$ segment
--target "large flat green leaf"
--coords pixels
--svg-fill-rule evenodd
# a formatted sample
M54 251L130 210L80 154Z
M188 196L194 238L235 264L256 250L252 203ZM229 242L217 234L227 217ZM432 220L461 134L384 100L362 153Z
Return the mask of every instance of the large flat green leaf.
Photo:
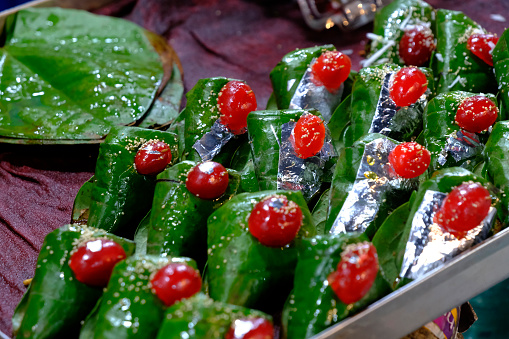
M163 39L130 22L115 18L95 15L82 11L57 8L40 8L23 10L7 18L4 32L5 44L0 50L0 139L5 142L38 143L68 143L97 141L104 137L113 126L141 123L147 112L152 106L155 97L162 91L172 74L176 58L175 54ZM159 125L162 121L150 121Z

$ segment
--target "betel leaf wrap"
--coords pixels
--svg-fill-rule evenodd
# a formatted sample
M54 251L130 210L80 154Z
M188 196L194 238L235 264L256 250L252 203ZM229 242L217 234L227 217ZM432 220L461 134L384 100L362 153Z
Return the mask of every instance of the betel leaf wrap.
M498 86L499 92L499 96L501 103L501 108L502 120L509 119L509 45L509 29L506 29L503 33L492 52L496 79Z
M258 179L260 190L272 190L277 189L277 178L279 158L281 131L282 125L291 121L297 121L301 115L306 111L303 110L267 110L251 112L248 116L247 122L248 126L248 134L252 152L255 172Z
M49 233L45 238L38 259L34 277L21 302L16 309L13 319L13 333L19 338L68 338L77 337L80 327L80 322L84 320L102 294L104 290L100 287L89 286L78 281L68 264L72 252L80 243L97 238L106 238L114 241L121 245L128 256L134 253L135 246L133 242L110 234L103 230L85 226L66 225Z
M334 292L329 286L327 279L330 274L337 269L337 265L341 260L341 254L347 245L364 242L368 240L364 234L351 234L326 235L303 239L303 245L299 252L299 258L295 272L294 289L285 307L283 324L286 337L294 339L308 338L352 315L390 292L389 286L382 277L379 270L374 283L365 296L357 302L349 305L345 304L338 299Z
M260 191L262 192L238 194L211 215L208 220L208 255L207 278L209 286L209 294L214 300L246 307L264 310L279 310L291 289L298 250L302 238L313 236L316 232L310 212L300 191ZM300 207L303 217L303 223L295 239L288 245L282 248L271 248L263 245L250 234L248 227L248 218L255 205L264 198L275 194L284 195L289 201L293 201Z
M172 154L172 163L176 162L178 157L177 144L177 136L173 133L133 127L112 128L103 144L100 147L95 170L95 185L92 190L92 196L89 217L89 225L105 229L110 232L124 234L131 236L139 222L147 213L150 209L155 185L155 176L147 176L139 174L135 168L134 161L138 149L146 142L152 140L163 141L170 146Z
M319 116L321 115L316 111L294 110L267 110L251 112L248 116L248 134L252 152L255 172L258 179L260 190L272 190L277 189L277 181L279 166L279 160L281 137L281 133L283 124L293 121L297 122L303 113L310 113ZM335 161L335 156L326 161L325 170L322 176L323 181L329 176L332 165Z
M342 138L344 138L344 146L349 147L356 141L365 135L369 133L379 100L383 82L387 74L393 72L397 72L401 67L394 64L387 64L378 66L368 67L361 69L353 85L351 99L351 105L350 109L342 108L352 113L349 127ZM425 108L419 104L415 104L399 109L391 120L390 129L391 131L386 135L399 141L409 141L417 136L420 132L422 128L422 112ZM433 87L433 77L430 69L424 68L418 68L426 75L428 82L428 87L432 93Z
M454 188L465 182L471 181L480 183L488 189L494 199L494 206L498 208L500 200L499 194L495 192L492 184L485 179L476 175L469 170L459 167L452 167L436 171L432 177L421 184L413 201L408 218L402 231L399 243L396 247L396 266L398 270L401 270L406 247L412 227L412 222L415 214L419 208L427 191L431 190L444 193L448 193ZM400 286L409 282L409 279L403 279L399 282Z
M423 24L432 26L429 28L434 29L433 23L434 15L434 11L432 7L424 1L418 0L395 0L382 8L375 14L373 29L373 33L379 36L386 41L383 42L375 38L371 43L369 57L380 50L389 43L391 46L385 47L386 49L372 64L392 63L402 65L404 64L399 55L399 43L404 33L404 29L409 26Z
M477 164L483 160L482 155L482 145L472 149L472 154L456 161L452 154L445 149L451 136L456 137L461 128L455 123L455 118L458 107L463 100L467 98L478 94L469 92L455 91L456 92L443 93L438 95L429 102L424 115L424 124L423 133L424 146L428 149L431 154L431 161L428 169L429 175L440 168L455 167L463 167L469 170L473 170ZM487 132L478 134L481 144L486 140ZM489 94L483 94L497 105L495 95Z
M509 121L501 121L495 124L483 152L488 179L499 189L501 194L500 196L502 205L500 218L504 226L509 224L509 156Z
M497 86L492 67L487 64L467 49L467 39L477 30L482 31L482 27L469 18L463 12L440 9L436 11L436 25L435 29L437 42L436 50L430 64L434 74L437 79L436 88L436 93L442 93L459 90L473 92L484 92L497 93Z
M318 57L325 51L332 51L336 49L333 45L326 45L322 46L317 46L308 48L298 49L285 55L282 59L270 73L270 77L278 109L288 109L290 105L290 102L306 70L313 59Z
M234 79L220 77L210 78L200 79L190 91L186 94L187 102L185 107L181 114L184 121L183 126L184 139L183 140L184 144L179 146L183 148L183 159L197 162L201 161L201 157L195 149L193 149L193 145L204 135L209 132L216 120L221 116L217 104L218 96L223 86ZM226 144L218 155L213 159L226 165L238 146L239 140L233 139ZM246 139L243 135L236 137L242 142Z
M366 145L377 140L383 139L397 144L398 142L379 134L374 133L366 135L349 147L341 149L331 185L329 199L329 210L325 226L325 233L330 232L335 220L342 210L344 204L349 195L353 190L357 178L357 174L363 158ZM391 186L391 188L382 193L376 214L373 220L366 225L364 232L371 239L380 226L391 212L400 205L409 199L414 184L405 185ZM376 165L379 160L374 156L372 165Z
M0 91L2 98L0 105L0 137L9 142L18 139L25 139L18 142L46 142L69 143L93 140L98 141L106 135L111 127L135 123L144 117L159 89L165 83L163 66L160 57L151 43L155 35L128 21L77 10L52 7L48 8L26 8L6 18L5 45L0 49L1 69Z
M179 339L184 337L190 339L224 338L233 323L238 319L242 319L260 317L272 321L271 316L259 311L238 306L217 302L204 294L200 293L192 297L181 301L175 304L166 310L165 315L157 336L158 339Z
M229 176L229 183L226 191L219 199L205 200L197 197L188 191L185 184L187 173L197 164L189 161L184 161L167 169L158 175L150 215L150 220L148 228L147 247L147 254L166 254L172 256L184 256L194 258L203 268L207 255L207 220L208 216L238 192L240 181L240 177L238 173L232 170L228 170Z
M153 292L149 284L152 275L165 266L171 263L184 263L196 269L196 264L192 259L180 257L163 257L147 255L135 255L117 264L114 269L108 285L100 301L85 321L80 334L80 339L118 339L155 338L166 308L163 303Z

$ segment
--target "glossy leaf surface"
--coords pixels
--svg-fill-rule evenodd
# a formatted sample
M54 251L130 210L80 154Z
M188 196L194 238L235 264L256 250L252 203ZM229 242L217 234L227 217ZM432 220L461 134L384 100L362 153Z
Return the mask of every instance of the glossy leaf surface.
M132 124L143 118L151 106L155 97L171 75L176 56L163 39L130 22L115 18L94 15L84 11L56 8L24 9L6 19L6 43L0 50L1 67L0 138L6 142L35 143L75 143L98 142L114 126Z

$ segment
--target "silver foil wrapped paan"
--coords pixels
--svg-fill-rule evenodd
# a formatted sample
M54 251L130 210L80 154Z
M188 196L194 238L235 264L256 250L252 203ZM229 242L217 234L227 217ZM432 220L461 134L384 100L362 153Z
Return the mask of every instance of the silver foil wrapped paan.
M323 174L323 169L327 161L333 157L337 157L337 153L332 144L330 133L326 126L326 131L324 144L319 153L306 159L302 159L297 156L293 145L291 141L292 133L296 123L292 121L282 125L277 180L277 189L284 190L302 191L304 198L309 199L318 192L321 186Z
M308 67L299 83L297 88L290 102L289 109L302 109L306 110L311 109L315 109L320 112L325 122L328 123L336 107L340 104L343 92L344 85L342 84L336 91L330 92L323 86L317 86L312 80L311 68ZM315 59L313 59L310 65L314 63Z
M446 231L440 226L433 222L434 217L447 195L446 193L428 190L425 194L420 206L413 217L411 229L408 241L406 246L400 277L414 280L441 266L446 262L462 252L485 239L493 225L496 214L496 208L490 207L489 213L480 225L469 231L462 238L458 238L454 235Z
M482 151L484 145L481 143L477 134L460 130L454 132L448 137L446 146L439 155L438 159L438 163L442 166L447 162L447 158L450 154L456 162L467 159L472 158L476 155Z
M365 145L363 156L359 167L357 173L355 182L331 228L330 233L335 234L339 234L349 232L363 232L368 228L369 224L375 220L381 203L387 191L394 188L401 189L406 187L410 190L418 185L418 178L410 179L405 179L400 177L395 173L393 168L388 159L390 153L397 145L391 141L385 138L378 138Z
M201 139L197 140L193 146L193 147L198 153L203 161L212 160L221 150L224 145L236 135L231 133L228 128L224 125L217 119L214 123L210 131L204 134Z
M369 131L369 133L378 133L389 136L392 132L391 125L396 114L401 110L409 111L407 107L401 107L396 105L390 96L390 88L396 73L394 72L388 72L383 79L379 98L376 109ZM432 92L428 89L411 107L422 116L425 107L427 103L427 97ZM407 117L408 119L412 119L412 117ZM412 113L416 115L416 112Z

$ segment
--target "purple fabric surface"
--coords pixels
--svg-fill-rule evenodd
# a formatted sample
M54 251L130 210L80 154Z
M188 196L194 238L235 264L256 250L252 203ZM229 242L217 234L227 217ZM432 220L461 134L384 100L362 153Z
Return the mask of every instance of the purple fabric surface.
M146 0L122 0L95 12L102 14L121 16L165 37L179 55L184 71L185 90L192 88L198 79L215 76L223 76L245 80L253 89L257 97L259 109L263 109L271 92L269 73L281 58L291 50L329 43L334 44L338 50L350 50L354 69L359 70L360 53L365 47L365 34L371 30L370 26L346 34L335 28L321 32L312 31L305 25L296 2L288 1L196 0L192 1ZM33 276L38 252L47 233L69 222L74 198L80 187L93 173L98 146L39 147L31 146L0 146L0 239L2 243L0 253L0 331L10 335L12 314L24 291L23 280ZM508 23L492 19L492 14L506 14L509 21L509 2L502 0L486 1L466 0L428 0L434 7L461 10L489 30L500 35Z

